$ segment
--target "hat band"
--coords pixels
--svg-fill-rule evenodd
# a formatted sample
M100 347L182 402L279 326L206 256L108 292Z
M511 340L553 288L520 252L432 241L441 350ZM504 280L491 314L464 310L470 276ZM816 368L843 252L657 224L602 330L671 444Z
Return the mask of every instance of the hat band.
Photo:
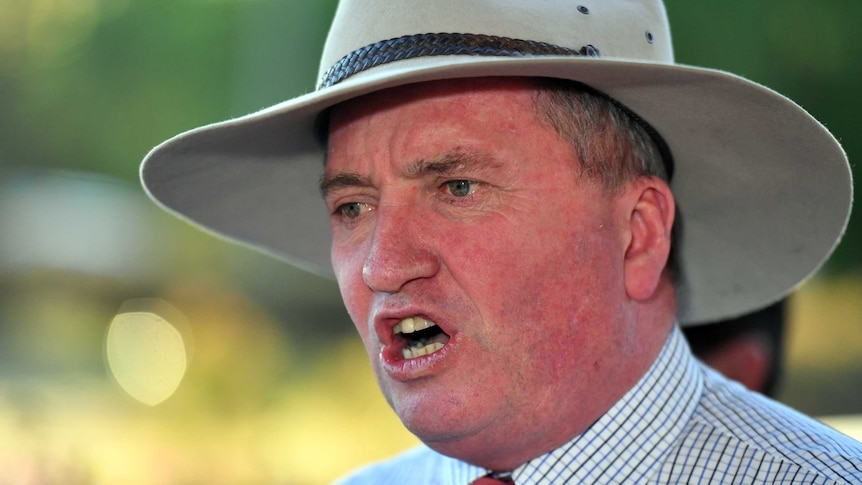
M549 55L561 55L599 57L599 50L591 45L584 46L577 50L542 42L487 35L450 33L408 35L378 42L355 50L342 58L327 71L320 81L318 90L335 85L355 74L374 67L396 61L419 57L450 55L521 57Z

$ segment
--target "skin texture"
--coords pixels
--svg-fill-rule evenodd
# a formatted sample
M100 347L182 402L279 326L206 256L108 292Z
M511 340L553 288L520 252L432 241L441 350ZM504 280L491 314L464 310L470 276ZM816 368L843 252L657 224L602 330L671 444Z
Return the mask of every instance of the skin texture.
M478 79L429 82L378 92L338 106L332 111L327 166L322 188L330 211L333 235L332 260L345 304L363 341L384 396L408 428L436 451L491 469L509 470L566 442L582 432L637 382L657 355L673 324L674 298L672 285L663 270L669 250L674 201L667 184L653 177L644 177L612 193L580 172L572 147L536 116L531 83L524 79ZM450 336L444 348L426 357L405 361L391 329L400 319L417 315L437 323Z

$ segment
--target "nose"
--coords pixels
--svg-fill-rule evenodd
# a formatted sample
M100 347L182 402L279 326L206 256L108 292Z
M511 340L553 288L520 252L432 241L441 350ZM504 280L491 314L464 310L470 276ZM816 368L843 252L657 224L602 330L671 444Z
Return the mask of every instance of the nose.
M404 207L389 206L377 208L376 223L369 251L364 262L362 273L365 284L373 291L391 293L396 293L411 281L432 277L439 271L440 263L438 254L433 246L428 224L423 222L419 214Z

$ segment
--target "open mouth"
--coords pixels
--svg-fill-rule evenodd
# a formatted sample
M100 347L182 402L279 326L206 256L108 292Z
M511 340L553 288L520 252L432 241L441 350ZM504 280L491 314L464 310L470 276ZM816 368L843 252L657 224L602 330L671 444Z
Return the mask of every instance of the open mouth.
M431 354L443 348L449 340L449 335L444 332L432 321L419 317L408 317L403 319L393 327L393 332L396 342L402 343L402 354L405 359L410 359Z

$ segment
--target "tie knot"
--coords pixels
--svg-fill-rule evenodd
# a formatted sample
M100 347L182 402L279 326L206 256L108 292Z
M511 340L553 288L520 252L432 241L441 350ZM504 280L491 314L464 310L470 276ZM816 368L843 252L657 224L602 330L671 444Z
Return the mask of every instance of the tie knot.
M475 480L469 485L513 485L514 483L511 472L492 472Z

